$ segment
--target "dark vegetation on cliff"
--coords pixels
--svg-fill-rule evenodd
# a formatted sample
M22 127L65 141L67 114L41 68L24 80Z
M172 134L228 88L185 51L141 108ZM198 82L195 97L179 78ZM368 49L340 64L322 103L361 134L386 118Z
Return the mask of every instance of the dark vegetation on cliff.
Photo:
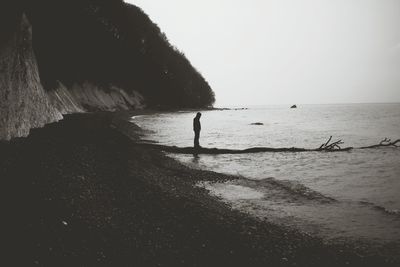
M1 36L5 39L24 11L33 27L33 45L38 64L41 81L47 91L56 89L59 81L68 87L74 84L88 82L95 84L106 90L111 85L117 86L129 93L134 90L139 92L143 95L148 106L152 107L156 106L177 108L198 107L204 107L214 104L214 95L208 83L203 77L191 64L184 54L170 44L167 38L140 8L126 3L120 0L83 0L77 1L55 0L39 0L35 1L7 1L2 4L1 12L8 15L2 17L2 23Z

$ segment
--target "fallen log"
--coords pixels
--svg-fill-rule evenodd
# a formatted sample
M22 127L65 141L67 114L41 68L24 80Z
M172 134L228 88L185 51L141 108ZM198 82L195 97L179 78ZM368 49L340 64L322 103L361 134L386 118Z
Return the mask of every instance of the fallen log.
M244 149L230 149L208 148L202 147L198 148L190 147L184 147L170 146L145 142L141 143L137 143L137 145L160 150L166 152L180 154L208 154L212 155L223 154L249 154L253 153L274 152L318 152L343 152L350 151L356 149L369 149L383 147L399 147L400 139L393 142L389 139L386 138L378 144L369 146L361 147L346 147L342 148L340 145L344 143L342 140L339 140L331 143L332 137L331 135L327 142L322 144L320 147L312 149L292 147L273 148L269 147L255 147Z
M161 150L167 152L179 154L243 154L250 153L273 152L299 152L312 151L312 150L301 148L294 148L296 147L288 148L280 148L258 147L248 148L243 150L231 149L208 148L202 147L198 148L190 147L182 147L170 146L155 144L143 143L139 143L138 145Z

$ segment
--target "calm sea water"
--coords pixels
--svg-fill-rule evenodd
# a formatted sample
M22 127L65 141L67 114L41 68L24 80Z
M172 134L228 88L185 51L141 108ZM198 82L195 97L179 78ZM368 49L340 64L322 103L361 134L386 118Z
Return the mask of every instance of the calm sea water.
M328 241L337 242L352 240L367 242L382 246L389 243L400 248L400 148L379 148L336 153L316 152L292 153L268 153L229 155L169 155L192 167L216 171L241 176L239 180L223 183L202 183L198 185L209 190L213 194L233 207L265 220L287 225L320 236ZM240 149L259 146L317 148L332 135L334 141L341 139L346 143L342 146L365 146L379 143L384 138L400 139L400 104L354 104L352 105L305 105L295 109L290 109L286 106L251 107L245 110L204 111L201 119L202 127L200 144L205 147L211 147ZM132 120L144 129L146 133L145 139L155 141L165 145L184 146L193 146L192 120L195 112L178 112L133 117ZM257 122L264 125L251 125Z

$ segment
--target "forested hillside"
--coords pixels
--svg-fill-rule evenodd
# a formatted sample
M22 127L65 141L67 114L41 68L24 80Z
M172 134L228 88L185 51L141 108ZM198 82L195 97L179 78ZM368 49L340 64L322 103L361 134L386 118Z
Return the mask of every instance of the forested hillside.
M74 83L88 81L96 83L106 88L110 84L129 90L136 90L143 94L148 105L152 106L157 105L169 107L204 107L212 104L214 100L213 92L205 79L191 64L184 54L170 44L167 38L156 24L138 7L125 3L120 0L83 0L77 1L55 0L39 0L35 1L26 1L26 11L34 29L34 48L38 61L41 79L46 90L50 90L57 86L57 79L69 87Z

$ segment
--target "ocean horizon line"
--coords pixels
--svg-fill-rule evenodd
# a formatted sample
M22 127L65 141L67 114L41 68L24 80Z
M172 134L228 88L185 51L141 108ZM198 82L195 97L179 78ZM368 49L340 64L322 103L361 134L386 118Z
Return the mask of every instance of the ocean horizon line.
M219 104L214 106L214 108L238 107L253 107L272 106L293 106L291 105L303 106L310 105L308 106L315 105L384 105L389 104L387 105L394 104L400 104L400 101L396 102L350 102L334 103L336 102L328 103L280 103L274 104L270 103L262 104Z

